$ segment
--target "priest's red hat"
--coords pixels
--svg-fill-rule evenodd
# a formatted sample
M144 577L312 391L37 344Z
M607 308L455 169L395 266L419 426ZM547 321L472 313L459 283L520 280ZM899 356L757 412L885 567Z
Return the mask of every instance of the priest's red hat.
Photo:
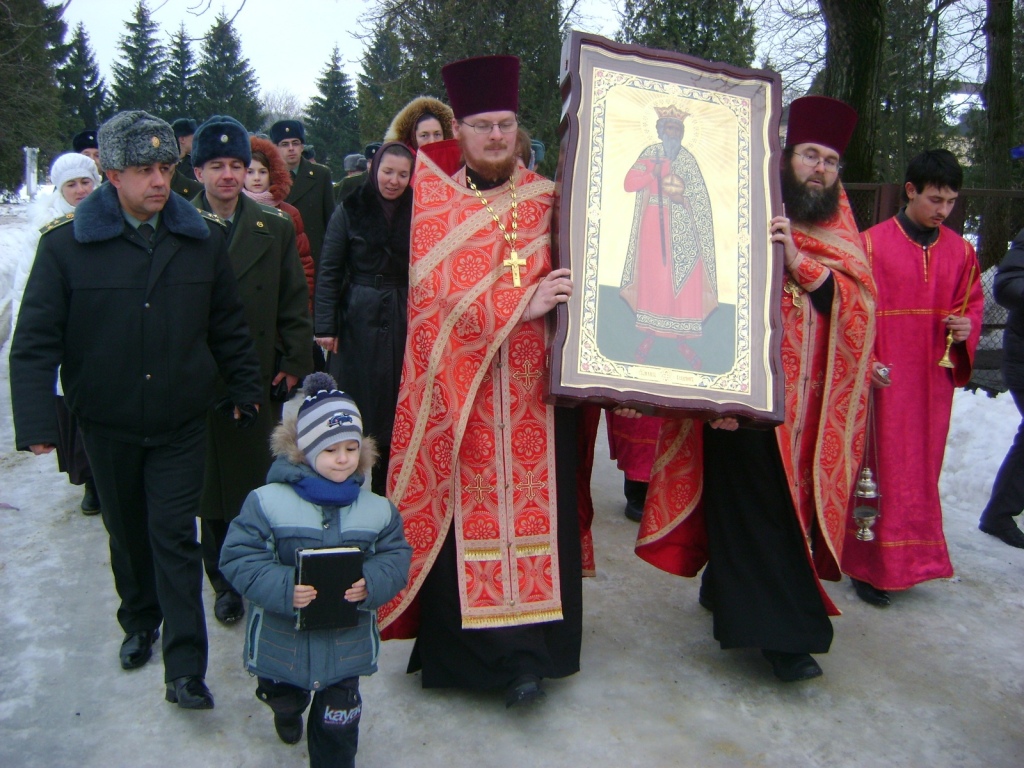
M786 142L786 147L804 143L816 143L832 148L841 155L844 154L858 119L856 111L844 102L826 96L805 96L795 100L790 104Z
M506 111L518 112L519 80L520 61L516 56L498 55L470 58L454 62L443 67L442 75L452 109L456 120L485 112Z

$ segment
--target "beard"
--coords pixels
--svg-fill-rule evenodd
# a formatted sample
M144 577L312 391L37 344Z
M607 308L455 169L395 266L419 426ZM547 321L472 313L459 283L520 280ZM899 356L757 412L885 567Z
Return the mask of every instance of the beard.
M791 161L785 164L782 175L782 194L786 216L792 220L809 224L821 224L831 219L839 210L839 189L838 178L830 185L819 191L809 187L797 179Z
M662 147L666 157L670 160L675 160L678 155L681 148L681 137L668 137L660 133L659 134L662 143Z
M492 149L499 148L507 150L508 154L506 158L493 160L485 156L473 156L467 152L467 140L460 135L459 143L466 165L479 176L490 182L499 182L511 178L517 166L517 158L515 153L509 146L508 142L503 139L497 142L489 142L483 149Z

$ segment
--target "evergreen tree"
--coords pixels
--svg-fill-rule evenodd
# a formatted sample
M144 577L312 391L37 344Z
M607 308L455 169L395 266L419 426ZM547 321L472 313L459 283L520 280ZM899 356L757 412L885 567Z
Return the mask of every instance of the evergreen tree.
M199 122L215 114L230 115L248 128L255 130L262 122L258 79L247 58L243 56L239 37L228 17L222 11L203 40L198 72L198 86L199 94L196 118Z
M381 140L395 114L408 102L424 91L443 98L443 88L423 89L421 81L402 47L401 40L390 25L381 21L376 25L369 45L362 59L362 71L357 80L357 96L361 143L366 144Z
M198 71L196 60L183 22L177 31L171 33L167 59L167 66L160 83L160 88L163 98L161 109L162 116L169 122L181 117L195 117L198 105L199 93L197 77Z
M61 150L60 131L61 102L56 79L56 68L65 56L64 37L67 25L60 19L60 6L49 6L42 0L5 0L0 5L0 88L0 162L0 192L16 190L24 177L24 146L40 148L39 168L47 168L51 157Z
M339 49L335 45L326 68L316 83L319 95L312 97L306 111L307 143L314 145L318 162L328 165L337 179L344 176L343 161L346 154L359 151L359 120L353 91L348 78L342 70Z
M708 60L749 67L753 61L755 45L754 40L755 29L752 11L743 0L625 0L621 14L618 38L622 42L691 55Z
M110 112L109 96L105 80L101 75L84 24L80 22L76 27L69 46L67 59L57 71L57 78L65 113L61 128L62 137L67 144L75 134L88 128L97 128Z
M158 110L162 101L160 82L165 69L165 51L158 39L159 26L153 20L145 0L139 0L131 21L125 22L127 33L121 36L119 46L121 60L113 63L113 95L117 110L140 109L153 112Z

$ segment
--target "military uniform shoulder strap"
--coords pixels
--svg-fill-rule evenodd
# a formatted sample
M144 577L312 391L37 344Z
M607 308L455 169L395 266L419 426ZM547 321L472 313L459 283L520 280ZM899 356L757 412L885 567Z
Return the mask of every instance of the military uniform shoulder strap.
M70 212L59 217L49 222L39 229L41 236L61 226L70 222L74 219L74 213Z
M197 210L201 216L208 220L216 223L226 228L227 226L227 222L216 214L202 209L197 209Z

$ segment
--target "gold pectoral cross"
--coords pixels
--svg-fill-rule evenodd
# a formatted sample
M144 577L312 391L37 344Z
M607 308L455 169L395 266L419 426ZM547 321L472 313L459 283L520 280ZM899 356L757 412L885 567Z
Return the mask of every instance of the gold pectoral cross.
M520 267L526 266L527 261L519 258L517 251L513 249L509 257L502 262L504 266L510 267L513 281L513 287L521 287L520 272Z

